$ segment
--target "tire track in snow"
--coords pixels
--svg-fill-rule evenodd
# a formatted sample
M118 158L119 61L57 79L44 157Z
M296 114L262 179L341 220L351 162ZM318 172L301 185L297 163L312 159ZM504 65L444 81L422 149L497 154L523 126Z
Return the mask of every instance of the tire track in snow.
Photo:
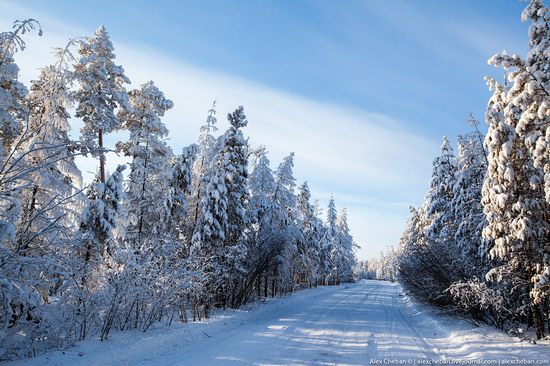
M391 308L396 318L407 332L411 338L424 355L426 359L430 359L432 360L437 358L440 356L434 351L434 347L428 343L428 341L420 334L416 328L405 315L404 315L398 300L398 291L394 291L392 298L392 306Z

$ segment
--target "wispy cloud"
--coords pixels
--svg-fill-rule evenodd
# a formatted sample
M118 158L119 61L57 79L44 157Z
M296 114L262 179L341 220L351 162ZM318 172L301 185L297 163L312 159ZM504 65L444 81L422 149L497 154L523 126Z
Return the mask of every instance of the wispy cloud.
M214 99L218 100L219 124L221 131L228 126L224 116L239 105L243 105L250 123L245 131L253 145L265 144L270 152L270 159L275 164L291 151L296 152L295 171L298 180L308 180L313 193L325 204L330 193L334 193L337 203L348 207L352 232L359 244L363 247L358 256L367 258L395 241L409 211L402 202L416 202L422 197L435 144L407 130L403 124L390 117L352 108L320 102L275 89L235 76L189 64L162 54L159 50L143 45L118 42L116 35L112 35L118 62L123 65L134 86L152 79L175 104L174 109L168 112L164 121L170 131L170 144L175 152L196 140L199 127L205 119L207 111ZM91 34L92 30L82 30L54 19L43 18L44 38L39 39L33 35L28 35L28 49L16 56L20 66L22 79L27 81L36 78L39 68L51 62L50 47L64 45L69 37ZM392 192L393 209L377 213L376 207L385 201L380 195ZM96 162L92 160L79 160L83 171L95 171ZM10 26L5 20L19 15L16 11L5 15L0 22L1 30ZM109 157L110 166L124 159ZM73 127L77 136L80 123L74 120ZM108 140L112 143L119 137L112 134Z

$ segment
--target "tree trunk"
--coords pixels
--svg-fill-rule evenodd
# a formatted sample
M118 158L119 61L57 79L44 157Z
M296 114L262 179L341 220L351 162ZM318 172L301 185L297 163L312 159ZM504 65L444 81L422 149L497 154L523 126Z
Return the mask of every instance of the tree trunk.
M99 160L100 164L99 170L100 176L100 180L103 184L105 181L105 156L103 150L103 130L100 128L98 131L98 144L101 151L100 152Z
M544 335L544 327L539 305L534 303L533 299L531 299L532 318L534 321L537 339L541 339ZM527 278L529 286L528 287L528 294L530 297L530 294L533 289L533 285L531 281L532 277L532 266L533 262L531 256L532 255L531 250L531 246L528 241L528 245L526 253L528 263L527 264Z
M540 310L540 307L534 303L533 307L534 319L535 323L536 333L537 339L541 339L544 335L544 326Z

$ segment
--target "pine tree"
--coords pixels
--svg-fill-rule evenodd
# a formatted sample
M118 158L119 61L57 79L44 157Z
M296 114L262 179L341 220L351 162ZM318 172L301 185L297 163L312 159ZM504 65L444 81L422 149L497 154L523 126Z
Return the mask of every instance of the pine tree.
M455 228L454 221L452 217L451 202L453 198L453 188L455 183L456 163L452 147L445 136L441 148L441 155L434 160L432 178L430 182L430 189L426 197L427 203L427 213L431 222L427 229L427 235L434 240L440 240L444 242L450 241L454 235Z
M452 215L453 189L455 185L456 173L456 164L452 150L447 138L443 139L442 154L434 159L432 176L429 189L422 205L418 210L412 210L412 216L409 222L401 240L402 247L399 261L399 277L403 282L405 286L422 298L437 305L449 305L453 299L445 291L452 283L465 277L464 270L457 259L458 251L454 238L455 230L455 219Z
M351 235L347 221L347 213L346 208L342 208L339 212L336 223L337 232L338 264L338 275L339 279L345 282L351 282L353 279L353 268L355 267L356 261L354 251L355 244Z
M239 244L241 240L247 225L246 212L248 197L248 188L247 183L248 173L247 169L248 165L248 144L242 134L241 129L246 126L248 122L243 111L243 107L240 107L232 113L227 115L231 126L225 135L224 141L224 145L220 153L220 158L223 154L225 169L227 175L226 179L228 192L228 230L226 240L226 245L234 246Z
M67 314L71 317L69 326L78 340L86 339L97 323L101 322L102 309L101 304L112 288L114 276L119 269L116 260L119 253L116 243L116 236L117 224L124 215L123 208L121 202L124 196L122 171L126 169L126 165L119 165L116 170L108 178L105 183L99 181L98 176L87 190L88 205L82 213L80 221L80 228L74 239L73 255L76 259L73 265L73 280L69 289Z
M327 213L327 234L331 236L335 236L336 234L336 230L337 212L334 199L332 195L331 197L328 204Z
M550 174L550 161L548 157L549 139L547 135L549 131L550 111L550 98L548 86L550 82L550 72L548 68L549 56L547 51L550 46L550 30L548 26L549 16L548 8L543 5L543 0L531 0L523 12L521 18L524 22L529 20L533 23L529 26L529 52L525 60L515 54L511 56L505 53L494 56L487 62L495 66L513 70L506 75L512 84L506 94L506 103L514 104L518 118L515 130L519 137L523 139L527 148L532 155L536 167L545 169L545 174ZM545 176L548 201L550 201L550 176Z
M56 66L49 66L42 70L39 80L33 82L27 102L30 110L27 126L14 147L13 156L24 175L24 183L19 195L21 202L21 213L17 226L13 257L19 256L20 262L17 274L22 283L31 284L32 292L36 296L31 307L37 315L42 305L52 303L51 298L57 298L56 304L51 311L58 310L57 306L67 305L65 301L60 299L70 286L70 277L74 268L72 257L73 238L77 229L78 216L81 211L81 202L83 198L77 186L81 185L81 173L75 164L73 144L69 139L69 114L67 113L71 100L69 92L70 72L65 68L64 59L60 59ZM51 332L51 325L48 320L35 315L33 321L35 325L26 330L31 333ZM51 343L59 341L50 336ZM36 332L36 327L42 330Z
M543 179L541 170L534 167L529 157L528 150L524 139L519 138L516 129L520 116L518 106L507 102L507 90L493 80L488 79L489 86L495 92L489 102L486 118L489 123L489 129L485 142L488 153L488 169L483 188L483 202L488 224L483 231L483 236L495 243L489 251L490 257L499 259L499 265L490 270L486 276L488 280L505 284L508 288L513 289L511 295L517 298L518 306L517 316L524 317L529 320L533 317L537 331L537 338L543 335L543 326L537 297L533 295L543 259L544 247L548 233L548 224L543 214L548 211L543 189L540 183ZM531 292L531 301L528 300Z
M321 265L320 261L321 253L321 249L320 245L323 233L321 221L317 215L315 208L311 202L311 193L306 181L299 188L299 192L297 196L297 207L298 221L301 226L300 230L302 234L301 239L301 251L304 255L303 268L305 278L310 286L313 284L317 285L321 277Z
M14 21L13 31L0 33L0 243L7 241L12 243L15 239L15 224L19 217L21 209L21 203L19 197L22 186L22 181L25 177L26 171L25 167L21 167L17 160L12 155L14 151L13 146L28 118L28 108L24 100L28 92L27 88L18 80L19 68L15 62L14 57L15 53L25 49L25 43L21 36L21 34L39 27L39 35L43 34L38 22L32 18L24 21Z
M169 210L169 216L164 219L170 227L171 235L176 239L182 243L182 255L186 257L189 256L190 244L184 235L186 218L192 214L189 210L189 204L187 199L192 195L193 169L198 151L198 146L194 144L184 148L181 155L176 156L172 160L168 175L168 194L166 198L166 203Z
M59 54L60 59L56 65L44 68L41 72L39 80L33 82L28 100L30 115L26 134L17 147L15 153L28 171L28 187L21 192L22 213L18 226L18 246L20 251L27 254L39 249L37 255L41 255L50 246L55 246L55 241L72 235L71 229L74 225L75 213L79 208L74 198L82 181L81 173L74 161L75 152L73 144L69 137L70 126L69 121L70 116L67 110L72 104L72 98L70 92L71 74L66 65L66 49Z
M204 271L207 275L207 288L216 293L218 300L224 306L235 299L236 284L244 271L243 265L246 257L246 247L243 242L247 222L246 215L246 207L248 199L247 174L248 151L247 143L242 134L241 128L247 126L247 121L241 106L236 111L227 115L231 126L220 139L220 150L216 153L213 170L205 194L201 200L200 217L193 238L193 252L202 257Z
M516 208L522 218L515 218L513 231L519 235L521 241L528 242L532 240L538 245L526 244L525 253L533 252L537 255L528 255L527 271L530 278L530 295L534 304L539 305L546 302L550 294L550 245L539 245L539 241L549 243L548 219L538 217L532 212L536 207L544 211L543 204L539 202L539 191L543 186L547 203L550 203L550 125L550 96L549 91L550 75L548 50L550 46L549 12L541 0L531 0L522 14L522 21L530 20L529 35L529 52L525 60L518 55L498 54L489 59L489 64L513 70L507 75L511 85L504 95L505 110L508 122L515 130L518 139L522 140L525 152L532 161L527 163L523 172L513 171L531 185L531 192L527 193L528 189L520 193ZM535 320L537 324L537 336L541 336L542 330L535 310Z
M14 141L21 131L22 125L28 116L28 109L23 99L28 93L27 89L18 79L19 68L15 62L14 55L17 51L24 50L26 46L24 41L20 36L26 32L38 28L39 30L38 35L42 36L42 31L38 22L32 18L27 20L14 22L13 31L0 33L0 157L2 157L1 163L4 164L5 154L9 154L11 148Z
M249 229L249 233L246 241L247 249L247 258L245 267L247 271L245 284L245 288L251 291L255 288L259 298L263 292L264 296L268 297L268 275L271 264L272 256L272 238L275 233L274 226L271 219L273 213L274 205L272 201L272 195L275 189L275 182L269 160L264 151L258 153L253 165L252 171L248 178L249 196L249 200L247 210L247 220ZM245 297L250 295L243 292Z
M463 136L458 136L459 152L456 181L453 190L453 198L451 202L452 212L456 225L456 230L454 238L460 258L471 274L479 278L484 271L482 264L482 255L487 242L483 239L481 234L486 222L481 201L483 181L487 170L485 151L482 144L482 136L477 132Z
M100 182L97 178L90 187L87 194L89 204L83 212L81 217L80 230L77 236L78 247L77 254L84 268L79 272L82 276L82 282L85 286L93 289L98 288L105 283L103 269L105 265L109 263L113 252L113 236L117 221L123 214L123 208L121 204L124 196L122 171L126 169L126 165L119 165L116 170L109 177L105 183Z
M216 102L214 102L207 114L206 124L202 125L200 129L199 142L197 156L193 165L192 186L187 199L189 206L189 215L187 215L183 236L185 241L191 241L192 236L196 229L200 214L200 208L202 197L204 196L209 179L209 174L212 170L213 159L216 152L216 138L211 134L217 131L216 122L217 124L216 113Z
M105 153L103 141L103 135L117 130L122 126L115 112L117 108L129 111L128 95L124 87L125 83L131 83L125 75L122 67L114 63L114 48L105 27L101 26L94 32L94 37L88 38L82 42L78 51L80 58L74 66L74 76L80 87L76 93L75 98L78 103L75 116L83 119L84 125L81 130L81 139L84 144L95 149L93 155L98 157L100 162L99 177L101 182L105 182Z
M296 208L296 197L294 193L295 185L295 179L293 174L294 160L294 153L292 152L284 158L277 168L274 175L275 183L275 188L271 198L274 205L271 220L277 231L273 237L271 246L273 249L273 271L272 292L276 292L277 288L283 291L292 290L292 286L294 274L293 262L298 250L297 245L300 239L299 237Z
M323 272L325 278L324 282L335 281L335 267L337 264L335 261L337 253L335 244L337 233L336 225L337 213L333 196L332 195L329 201L327 212L326 227L322 242L321 260Z
M250 196L249 212L253 213L251 221L257 222L261 221L261 218L270 207L272 206L270 198L275 191L275 180L273 176L273 173L270 167L270 162L266 155L262 154L255 165L249 177L249 184L251 193Z
M121 111L120 118L124 127L130 132L129 141L122 143L118 143L116 147L127 156L132 158L125 204L128 215L128 221L126 225L126 240L133 249L138 252L148 252L151 248L143 247L151 245L151 240L165 232L168 217L167 210L167 175L169 163L173 153L163 139L168 135L168 131L160 119L174 105L171 101L165 98L162 92L151 81L142 85L139 89L133 90L129 93L131 112Z

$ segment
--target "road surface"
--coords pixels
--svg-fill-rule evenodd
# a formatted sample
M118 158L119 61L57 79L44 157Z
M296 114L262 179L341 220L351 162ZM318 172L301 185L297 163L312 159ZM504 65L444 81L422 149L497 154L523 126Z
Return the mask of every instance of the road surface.
M489 327L475 328L467 322L450 319L440 319L430 310L411 301L398 284L378 281L362 281L355 284L327 287L302 291L286 298L271 300L244 310L222 312L208 323L185 324L175 328L157 329L149 333L124 333L108 342L88 341L71 350L16 363L23 365L263 365L323 365L426 364L430 362L447 363L474 360L495 364L500 360L538 360L536 364L549 364L550 354L549 345L531 345Z

